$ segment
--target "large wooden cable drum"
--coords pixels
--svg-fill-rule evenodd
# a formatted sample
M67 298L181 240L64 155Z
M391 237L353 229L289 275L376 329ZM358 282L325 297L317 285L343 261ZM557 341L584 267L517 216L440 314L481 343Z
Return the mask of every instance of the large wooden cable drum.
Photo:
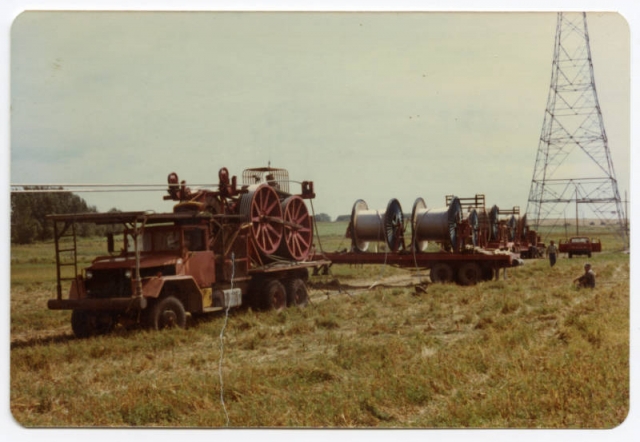
M278 194L272 187L266 184L249 187L248 192L241 197L240 204L240 214L244 215L251 224L251 239L257 251L266 256L275 254L281 243L283 235L283 224L282 220L283 216L281 204Z
M352 210L350 226L351 226L351 237L353 246L357 251L364 252L368 249L369 242L374 241L384 241L391 251L397 251L403 246L403 229L404 219L400 203L395 199L391 199L388 204L385 212L369 209L365 201L361 200L357 200L354 204Z
M455 247L457 243L457 228L458 224L462 219L462 207L459 198L454 197L451 201L448 207L432 209L416 207L417 200L414 206L412 225L416 231L412 235L414 245L424 241L434 241L446 244Z
M313 237L312 221L304 201L300 196L294 195L283 200L281 205L283 214L284 235L278 251L278 255L298 261L304 261L308 256L311 249Z

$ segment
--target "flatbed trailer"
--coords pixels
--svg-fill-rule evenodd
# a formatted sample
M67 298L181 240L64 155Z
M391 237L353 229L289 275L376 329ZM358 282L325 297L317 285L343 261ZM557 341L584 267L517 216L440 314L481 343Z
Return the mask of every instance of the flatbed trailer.
M407 251L392 253L378 253L338 252L315 255L313 259L325 259L331 262L324 270L328 270L333 264L380 265L388 265L406 268L430 269L430 278L433 283L446 283L455 282L461 285L472 285L482 281L488 281L497 278L500 270L521 265L522 261L517 254L500 251L489 251L477 249L466 253L452 253L443 251L437 252L425 252L415 253Z

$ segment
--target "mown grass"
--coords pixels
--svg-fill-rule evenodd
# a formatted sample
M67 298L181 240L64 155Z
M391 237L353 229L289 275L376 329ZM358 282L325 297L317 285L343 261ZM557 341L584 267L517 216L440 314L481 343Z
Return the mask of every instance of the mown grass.
M613 428L624 420L629 409L629 255L610 250L590 258L599 279L595 290L577 290L570 283L581 271L583 260L561 258L553 269L546 260L534 260L508 271L506 280L490 281L471 287L431 284L425 293L415 292L410 271L373 266L368 267L333 266L331 276L312 278L312 285L334 279L351 287L367 287L374 281L391 281L398 286L367 289L312 289L312 303L306 308L277 312L232 311L224 331L222 356L219 336L225 323L224 314L192 319L188 329L162 332L117 329L112 335L83 340L72 338L68 312L46 310L46 300L56 294L52 244L12 248L11 327L11 410L17 422L26 427L225 427L261 427L526 428ZM105 246L98 240L81 245L90 252Z

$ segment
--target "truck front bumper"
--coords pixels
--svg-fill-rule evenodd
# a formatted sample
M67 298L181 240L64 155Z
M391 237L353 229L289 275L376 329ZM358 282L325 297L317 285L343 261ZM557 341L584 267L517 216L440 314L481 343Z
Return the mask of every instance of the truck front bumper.
M131 298L115 298L95 299L91 298L75 299L50 299L47 304L49 309L54 310L87 310L110 311L120 311L141 310L147 307L147 300L143 297L135 297Z

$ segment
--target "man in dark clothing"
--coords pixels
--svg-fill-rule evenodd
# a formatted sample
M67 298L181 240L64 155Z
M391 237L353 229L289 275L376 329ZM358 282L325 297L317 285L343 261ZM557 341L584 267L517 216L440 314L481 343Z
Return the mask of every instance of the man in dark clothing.
M573 283L577 283L578 288L595 288L595 274L591 268L591 265L588 263L584 265L585 273L582 275L574 279Z
M553 240L551 240L549 246L548 246L546 251L549 258L550 265L552 268L555 264L558 250Z

